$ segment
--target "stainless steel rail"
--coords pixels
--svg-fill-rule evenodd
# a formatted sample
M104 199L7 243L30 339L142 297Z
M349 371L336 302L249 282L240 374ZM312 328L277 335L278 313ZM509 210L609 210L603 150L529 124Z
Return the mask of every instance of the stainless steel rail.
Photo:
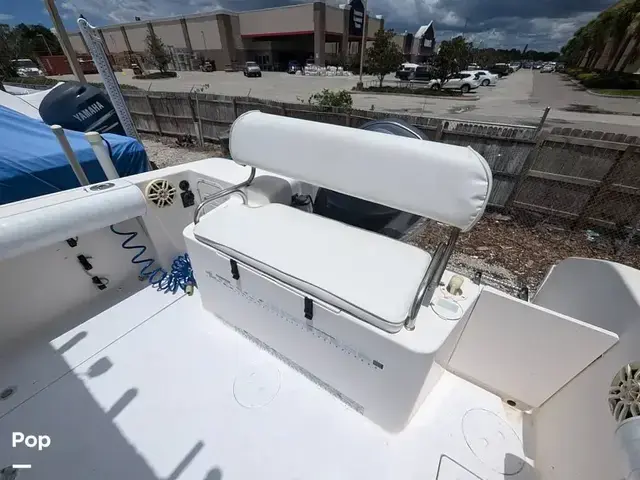
M408 330L414 330L418 312L425 298L430 302L435 290L439 284L449 259L452 253L461 230L454 228L446 243L439 243L434 253L432 260L422 281L412 305L404 327Z
M222 190L208 197L199 204L194 213L193 221L196 225L199 221L201 212L206 205L225 196L236 193L241 196L245 205L249 202L246 194L241 189L251 184L255 178L256 170L253 166L249 176L245 181Z

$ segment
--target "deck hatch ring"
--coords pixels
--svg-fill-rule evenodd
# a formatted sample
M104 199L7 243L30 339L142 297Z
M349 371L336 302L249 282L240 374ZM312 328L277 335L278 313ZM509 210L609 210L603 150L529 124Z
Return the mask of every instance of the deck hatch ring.
M11 386L4 389L0 392L0 400L5 400L12 396L15 392L16 391L16 387L15 386Z
M108 189L113 187L116 185L113 183L102 183L104 184L100 184L89 187L89 190L94 191L100 191Z

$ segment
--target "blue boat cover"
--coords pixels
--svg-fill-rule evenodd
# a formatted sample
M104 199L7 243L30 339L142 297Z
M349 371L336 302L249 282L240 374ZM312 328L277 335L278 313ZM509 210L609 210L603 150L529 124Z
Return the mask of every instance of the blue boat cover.
M49 126L42 122L0 105L0 204L4 204L77 187L80 185L61 147ZM103 134L103 138L110 144L114 164L120 176L128 176L149 171L149 164L146 153L141 143L132 138L111 134ZM84 133L66 130L65 133L76 156L91 183L96 183L107 180L89 143L84 137Z

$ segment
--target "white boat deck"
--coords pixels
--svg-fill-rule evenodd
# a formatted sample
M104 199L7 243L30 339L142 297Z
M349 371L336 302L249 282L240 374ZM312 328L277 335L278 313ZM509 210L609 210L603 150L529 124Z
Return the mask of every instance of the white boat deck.
M198 292L192 297L162 294L148 287L61 335L55 334L0 357L0 391L14 385L15 393L0 403L0 469L13 464L32 464L32 469L20 471L19 480L38 479L234 480L239 479L424 479L457 480L531 479L535 475L527 456L531 430L529 417L503 403L499 397L446 372L408 427L401 434L390 434L347 406L291 366L269 354L201 308ZM51 436L51 446L43 450L11 446L11 432Z

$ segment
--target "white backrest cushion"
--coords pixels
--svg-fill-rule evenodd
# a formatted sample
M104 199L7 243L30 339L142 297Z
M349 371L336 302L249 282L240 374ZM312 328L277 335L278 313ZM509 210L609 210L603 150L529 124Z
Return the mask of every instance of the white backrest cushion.
M487 203L492 183L491 171L483 157L470 148L303 120L251 111L239 116L230 129L230 151L234 162L263 169L366 200L432 219L464 230L469 230L481 216Z

